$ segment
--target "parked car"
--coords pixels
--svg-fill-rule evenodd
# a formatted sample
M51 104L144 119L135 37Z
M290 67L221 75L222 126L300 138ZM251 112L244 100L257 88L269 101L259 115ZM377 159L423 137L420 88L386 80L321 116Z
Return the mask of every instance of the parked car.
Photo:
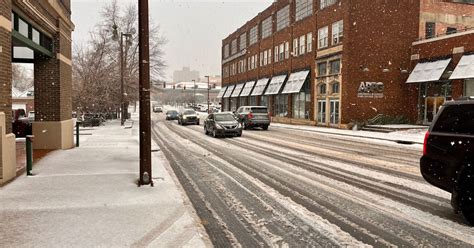
M244 129L259 127L265 130L267 130L270 124L270 119L267 107L265 106L240 106L235 113L238 119L242 124Z
M200 121L196 112L192 109L185 109L185 110L179 113L178 122L178 124L182 125L193 124L199 125L200 123Z
M102 124L105 120L98 114L86 113L81 117L81 121L84 128L85 127L92 126L90 127L98 126L102 125Z
M170 110L166 112L166 120L178 120L179 118L179 113L175 110Z
M162 107L160 106L153 106L153 112L158 113L162 113L163 111Z
M215 113L209 114L204 124L204 130L205 134L212 134L213 137L230 136L230 135L239 137L242 136L242 125L238 121L233 113L229 112L224 112L220 113Z
M32 134L32 125L28 118L24 109L14 109L16 110L12 110L12 131L18 139L18 137L25 137Z
M460 211L471 225L474 225L474 99L470 100L452 101L444 104L435 118L425 136L423 155L420 161L420 169L425 180L435 186L452 193L451 203L456 212Z

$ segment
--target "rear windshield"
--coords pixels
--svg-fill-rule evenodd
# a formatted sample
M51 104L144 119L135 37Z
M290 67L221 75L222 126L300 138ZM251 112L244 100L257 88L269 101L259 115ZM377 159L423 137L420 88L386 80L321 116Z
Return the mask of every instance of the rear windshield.
M185 112L184 110L184 115L193 115L197 113L193 110L186 110Z
M256 108L258 107L253 107L252 109L251 107L251 112L254 113L266 113L268 112L266 107L262 107Z
M440 132L453 133L474 135L474 104L465 104L463 105L454 105L444 106L442 111L431 131L435 132Z
M235 117L231 114L221 114L219 115L215 115L214 117L216 122L217 121L235 121Z

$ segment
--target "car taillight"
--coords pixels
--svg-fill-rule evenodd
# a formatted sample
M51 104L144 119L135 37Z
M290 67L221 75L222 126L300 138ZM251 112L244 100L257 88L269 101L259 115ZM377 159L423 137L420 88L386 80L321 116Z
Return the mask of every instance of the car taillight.
M248 115L248 119L250 119L254 118L254 115L250 112Z
M428 141L430 134L429 130L428 132L426 132L424 140L423 151L423 155L427 155L428 150L427 149Z

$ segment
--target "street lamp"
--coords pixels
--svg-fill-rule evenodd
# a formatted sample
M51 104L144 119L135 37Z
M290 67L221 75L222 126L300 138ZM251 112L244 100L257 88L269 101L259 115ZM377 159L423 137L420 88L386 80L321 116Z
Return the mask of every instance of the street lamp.
M123 43L123 37L125 37L127 44L127 45L131 45L132 43L131 39L133 34L135 34L136 30L132 28L131 33L126 33L120 32L120 58L121 90L120 104L121 108L121 124L123 127L125 120L125 116L129 117L128 116L128 112L125 105L124 98L125 94L124 89L124 64ZM113 26L113 40L118 40L118 27L115 23Z
M210 114L210 99L209 95L210 87L209 80L210 82L210 76L205 76L207 79L207 100L208 110L208 114Z

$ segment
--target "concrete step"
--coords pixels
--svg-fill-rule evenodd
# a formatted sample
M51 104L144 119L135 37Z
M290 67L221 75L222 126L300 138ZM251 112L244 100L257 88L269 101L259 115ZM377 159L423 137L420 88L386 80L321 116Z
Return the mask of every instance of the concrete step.
M394 131L395 130L384 128L368 127L364 127L360 130L367 131L377 132L384 133L389 133Z

